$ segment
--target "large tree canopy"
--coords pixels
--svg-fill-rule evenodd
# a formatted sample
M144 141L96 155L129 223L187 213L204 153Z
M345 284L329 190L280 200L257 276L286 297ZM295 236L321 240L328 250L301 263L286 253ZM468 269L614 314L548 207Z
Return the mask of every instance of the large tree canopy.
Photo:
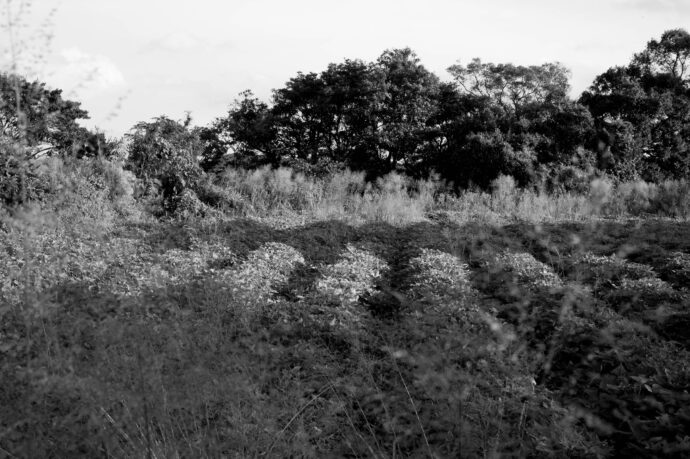
M533 171L537 162L567 161L591 133L591 117L584 107L568 99L568 71L557 62L528 67L505 64L485 64L476 59L466 67L455 65L448 70L454 77L454 83L442 83L439 78L423 66L414 52L406 48L385 51L374 63L352 60L330 65L321 73L299 73L281 88L274 91L271 105L260 101L249 92L244 92L225 117L219 119L200 136L205 139L204 166L208 171L221 162L226 150L234 151L231 162L237 165L298 163L316 165L323 161L340 163L351 168L365 170L374 176L393 170L399 170L412 175L424 176L435 170L458 184L476 183L484 185L501 173L515 174L525 184L533 180ZM478 165L486 163L485 153L495 158L486 167Z

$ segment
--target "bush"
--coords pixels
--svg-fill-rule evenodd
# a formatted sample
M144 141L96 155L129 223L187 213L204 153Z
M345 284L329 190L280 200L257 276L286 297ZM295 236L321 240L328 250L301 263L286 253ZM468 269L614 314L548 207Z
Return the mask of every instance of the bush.
M591 169L584 169L575 165L555 165L551 167L544 166L539 170L540 180L540 187L550 193L574 192L580 194L585 194L589 191L591 182L593 179L593 173Z
M162 196L163 211L170 213L174 213L176 206L185 190L189 189L194 191L204 174L197 160L203 150L203 146L197 134L189 130L190 119L188 118L182 123L174 121L165 117L160 117L149 123L143 122L136 125L129 137L129 153L127 167L135 173L143 182L147 190L151 188L158 188Z
M6 206L14 207L38 198L44 193L44 185L40 180L36 168L35 162L28 159L28 153L25 147L18 144L0 141L0 196L2 196L2 200Z
M175 209L175 215L180 218L185 219L189 219L203 217L208 214L208 208L198 197L192 190L186 189L176 198Z

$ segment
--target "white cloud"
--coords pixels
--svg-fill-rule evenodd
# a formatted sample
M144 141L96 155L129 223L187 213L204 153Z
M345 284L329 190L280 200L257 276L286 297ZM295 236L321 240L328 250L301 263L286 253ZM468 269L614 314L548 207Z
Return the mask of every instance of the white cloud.
M61 50L62 61L57 67L51 80L59 87L76 90L83 89L102 91L120 87L125 85L125 77L116 64L106 56L89 54L78 48L74 47Z

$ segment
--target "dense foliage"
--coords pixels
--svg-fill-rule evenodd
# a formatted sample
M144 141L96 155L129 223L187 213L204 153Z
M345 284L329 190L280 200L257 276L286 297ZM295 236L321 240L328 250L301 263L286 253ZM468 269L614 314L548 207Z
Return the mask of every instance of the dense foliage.
M690 34L684 30L677 29L665 32L659 41L651 39L645 50L635 56L627 67L614 67L597 77L590 89L583 94L580 101L589 108L600 134L598 147L601 168L631 175L639 175L648 180L687 177L690 172L690 73L688 69L690 54Z
M136 125L128 136L130 141L129 146L128 168L134 172L143 182L146 192L154 188L161 193L163 200L163 208L168 211L175 211L183 194L186 189L194 189L200 178L202 172L197 159L201 151L201 143L198 136L190 131L189 126L191 121L189 117L182 123L175 121L163 116L155 119L150 122L141 122Z
M288 165L316 173L338 165L367 172L371 178L396 170L419 178L436 171L460 188L474 184L485 188L500 175L513 175L521 185L571 189L578 186L575 176L590 176L598 170L627 179L643 178L654 181L686 177L690 171L687 142L690 131L690 92L687 63L690 52L690 36L685 30L669 30L634 57L629 66L612 68L600 75L578 101L569 98L569 71L559 63L526 66L486 63L478 59L449 67L452 82L444 82L424 67L411 49L386 50L374 63L352 60L330 65L321 73L298 74L275 92L269 104L256 98L247 90L225 115L200 131L205 144L202 164L206 170L218 170L230 164L251 168L262 165Z
M103 133L93 132L79 125L78 120L88 119L88 113L82 109L79 102L63 99L61 89L48 89L45 83L27 80L17 75L0 73L0 202L8 206L15 206L39 198L50 184L40 179L39 169L41 161L51 157L77 158L92 157L113 157L119 144L117 140L107 139Z
M88 118L88 113L80 107L80 103L63 99L61 89L47 89L45 84L37 81L32 82L15 75L7 74L0 74L0 128L3 136L21 140L29 146L34 147L37 153L44 152L50 154L57 151L79 147L78 143L86 141L90 135L89 131L79 125L77 120Z

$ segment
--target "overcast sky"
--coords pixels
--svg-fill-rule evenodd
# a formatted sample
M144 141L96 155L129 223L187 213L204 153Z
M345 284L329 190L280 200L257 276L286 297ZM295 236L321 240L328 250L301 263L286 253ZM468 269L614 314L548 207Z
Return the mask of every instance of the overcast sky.
M458 61L465 63L476 56L485 61L535 64L558 60L572 70L573 97L578 95L600 73L613 65L623 65L652 38L658 38L664 30L690 26L690 0L332 0L36 0L23 18L28 27L16 31L20 39L32 41L21 54L34 56L41 51L48 51L35 62L22 62L53 86L62 88L69 97L81 101L93 118L85 125L97 126L112 135L121 135L135 123L163 114L179 120L190 110L196 124L204 124L223 114L240 91L250 89L267 101L271 92L298 72L321 71L331 62L339 62L348 57L374 61L385 49L409 46L416 51L425 66L447 80L446 68ZM53 33L47 50L39 32ZM6 69L9 64L7 49L3 49L1 65ZM42 26L52 8L57 8L49 26ZM7 47L8 30L3 29L0 47ZM15 9L22 0L12 0Z

